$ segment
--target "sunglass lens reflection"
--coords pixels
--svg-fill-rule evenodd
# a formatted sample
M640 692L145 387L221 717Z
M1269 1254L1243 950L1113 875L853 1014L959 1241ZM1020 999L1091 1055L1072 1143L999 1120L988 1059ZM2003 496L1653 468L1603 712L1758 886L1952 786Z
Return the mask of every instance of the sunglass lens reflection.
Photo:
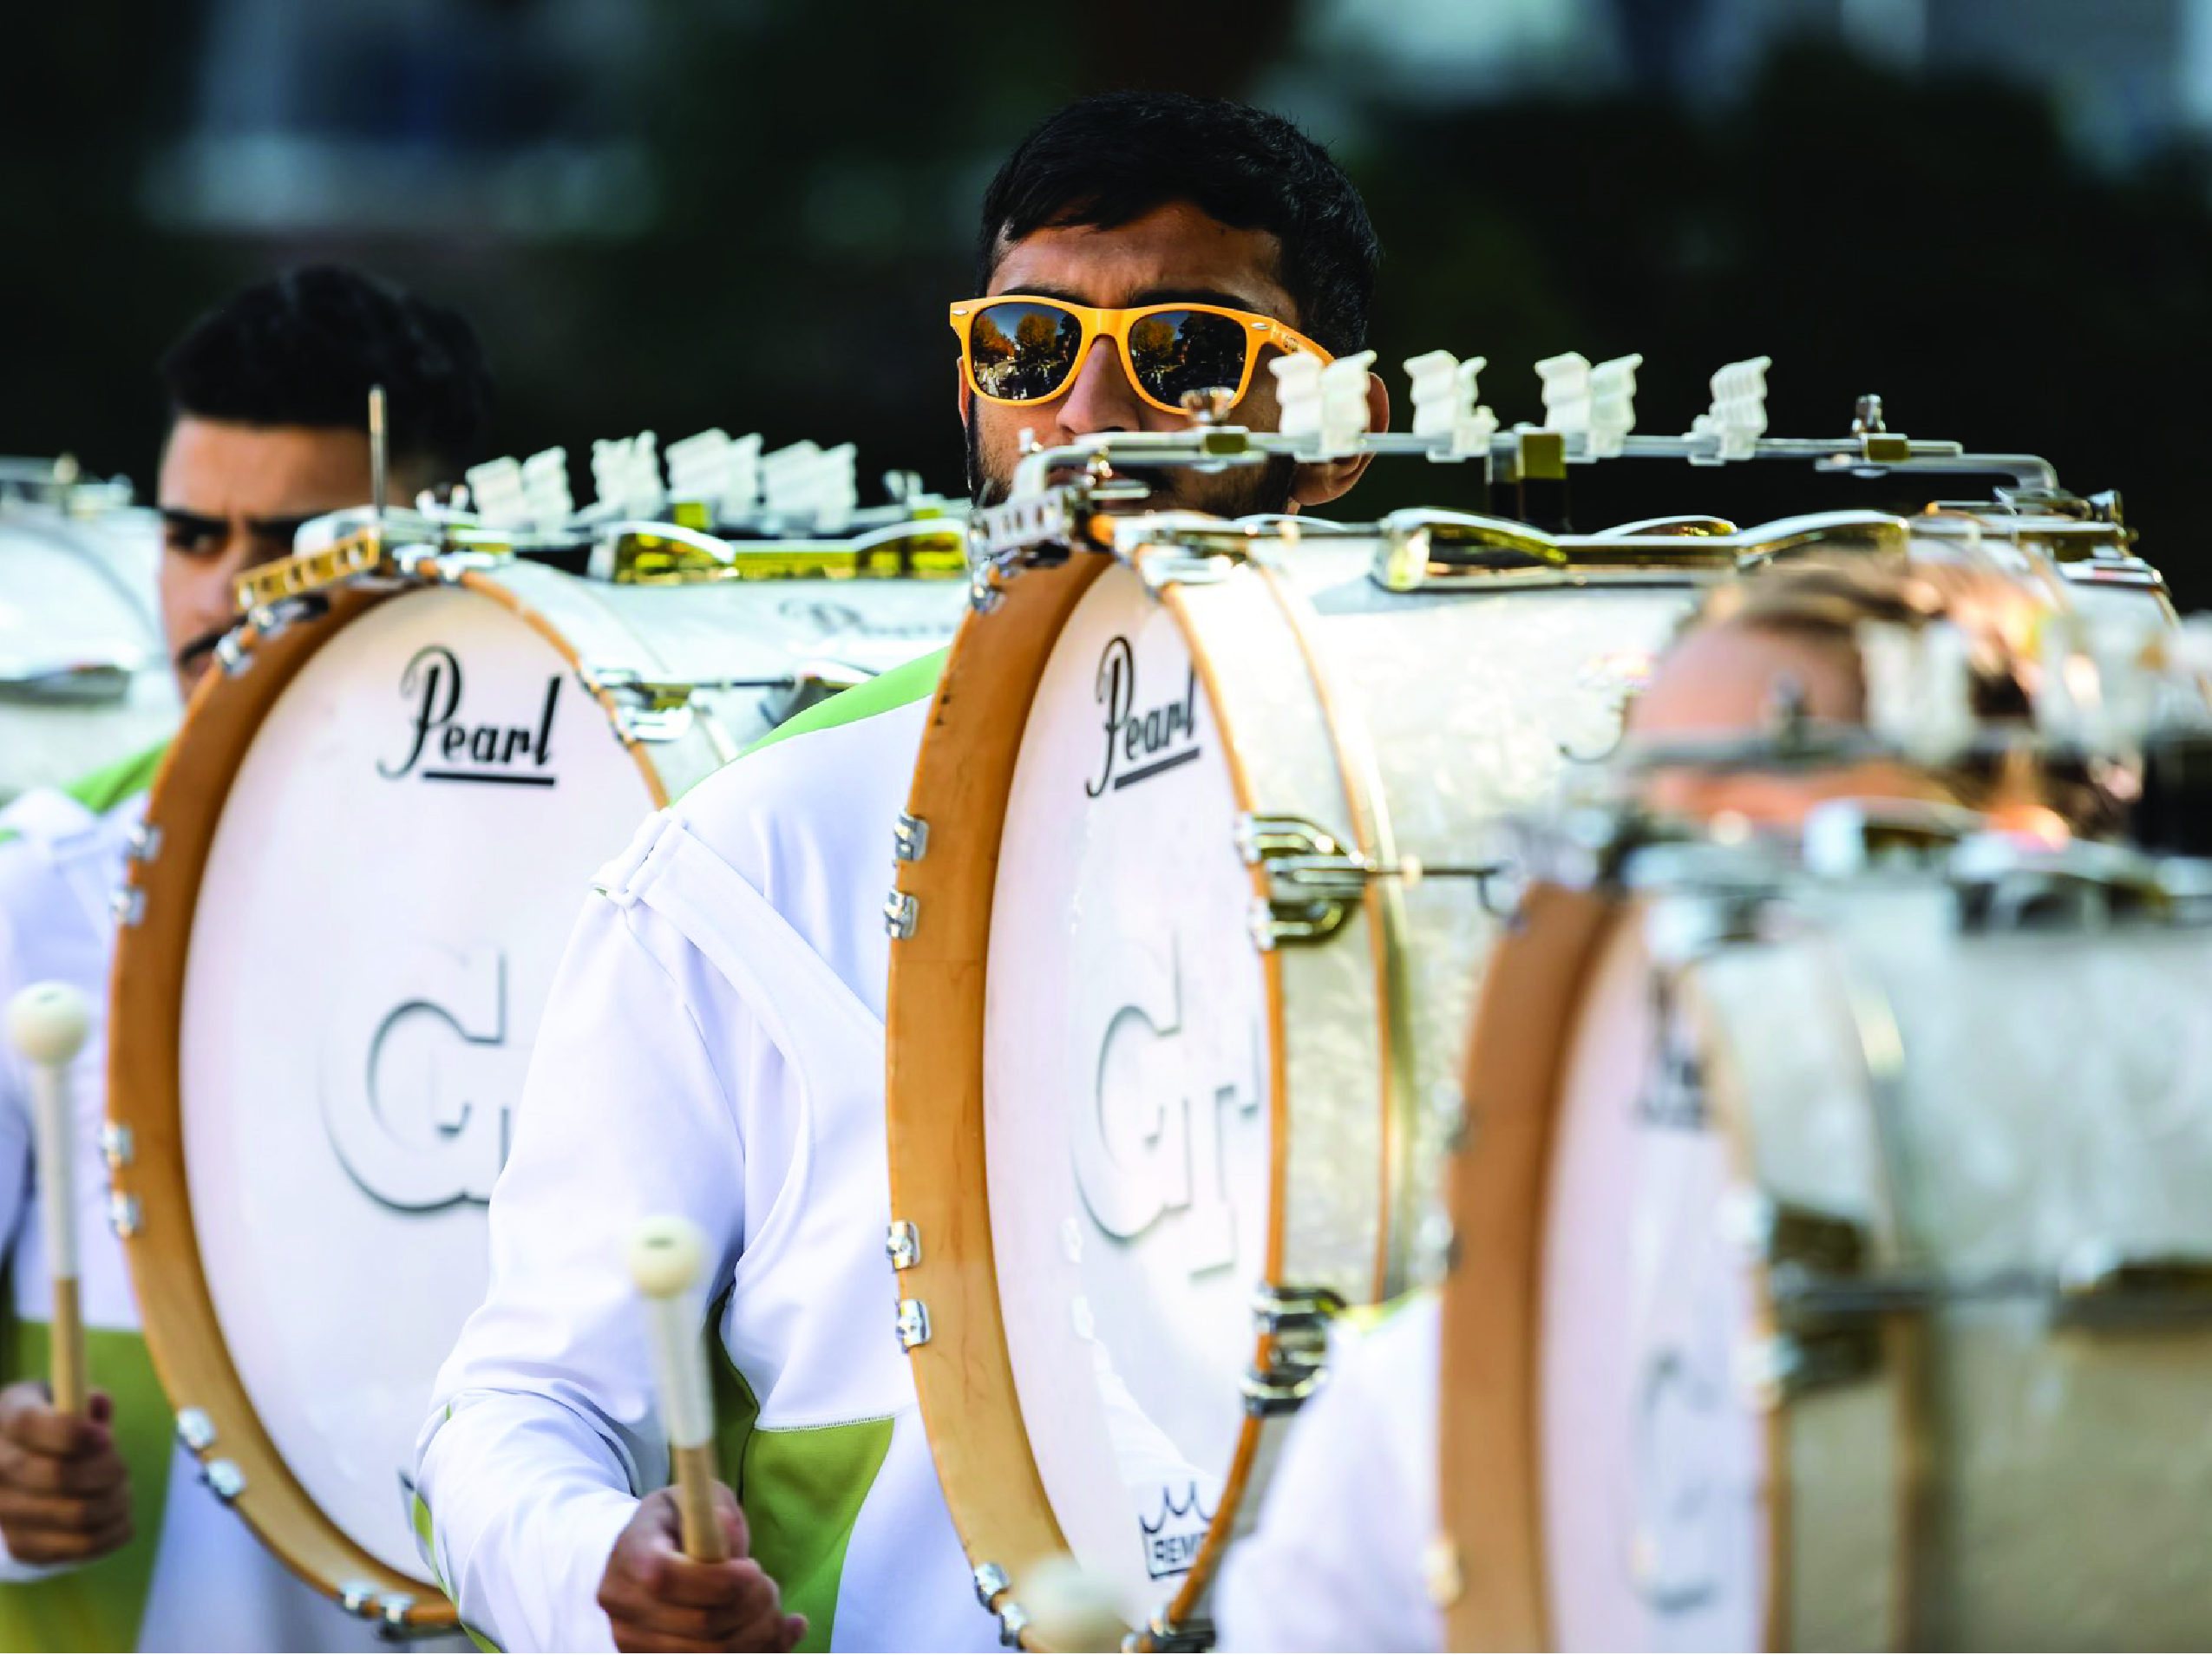
M1081 324L1075 316L1050 307L1018 301L989 305L975 316L969 339L970 361L977 388L986 396L1018 402L1048 398L1062 389L1076 368L1081 341Z
M1234 390L1241 382L1248 345L1246 327L1234 319L1207 312L1172 311L1145 316L1132 325L1129 338L1129 353L1140 385L1148 394L1172 408L1181 408L1182 396L1189 391L1222 387Z

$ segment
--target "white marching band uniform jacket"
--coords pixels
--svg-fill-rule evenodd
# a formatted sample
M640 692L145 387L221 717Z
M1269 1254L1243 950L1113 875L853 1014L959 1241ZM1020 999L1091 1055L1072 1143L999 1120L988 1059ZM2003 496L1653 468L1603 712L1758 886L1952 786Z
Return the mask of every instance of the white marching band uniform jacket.
M199 1481L197 1461L175 1440L171 1412L147 1356L122 1247L109 1227L108 1178L100 1141L105 1115L108 974L115 942L109 899L123 880L128 836L143 814L159 749L88 777L66 794L34 791L0 811L0 1004L35 981L63 980L84 992L94 1011L90 1035L73 1067L75 1196L90 1383L115 1398L114 1432L131 1477L135 1538L112 1556L75 1567L34 1567L9 1558L0 1540L0 1647L21 1649L370 1650L379 1646L372 1629L294 1578ZM0 1240L10 1279L0 1384L44 1377L52 1291L43 1233L29 1070L10 1043L0 1038Z
M656 816L594 884L546 1004L507 1162L490 1202L491 1285L440 1377L418 1455L419 1528L468 1627L510 1649L608 1648L612 1633L595 1597L611 1548L641 1495L667 1481L670 1453L655 1412L645 1324L625 1263L625 1240L641 1216L680 1213L720 1245L707 1292L723 1473L739 1493L757 1558L810 1626L804 1648L996 1648L998 1623L980 1607L937 1482L908 1364L893 1335L896 1287L884 1248L888 1216L883 1034L889 949L879 908L892 876L891 832L914 766L937 662L931 657L828 704L843 718L754 752Z

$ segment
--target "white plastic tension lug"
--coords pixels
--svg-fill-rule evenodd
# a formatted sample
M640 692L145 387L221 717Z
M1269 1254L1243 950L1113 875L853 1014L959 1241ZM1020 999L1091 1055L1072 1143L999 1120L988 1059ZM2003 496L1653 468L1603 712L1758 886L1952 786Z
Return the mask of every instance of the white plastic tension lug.
M1751 458L1758 439L1767 429L1765 374L1773 363L1770 357L1763 356L1724 365L1711 377L1711 405L1708 412L1696 417L1688 436L1718 438L1717 452L1710 456L1692 456L1692 463L1714 464Z
M1487 358L1478 357L1461 362L1449 351L1438 350L1409 359L1403 364L1410 382L1413 409L1412 433L1439 443L1429 457L1435 461L1460 459L1486 450L1499 425L1494 412L1477 404L1479 373L1487 366Z

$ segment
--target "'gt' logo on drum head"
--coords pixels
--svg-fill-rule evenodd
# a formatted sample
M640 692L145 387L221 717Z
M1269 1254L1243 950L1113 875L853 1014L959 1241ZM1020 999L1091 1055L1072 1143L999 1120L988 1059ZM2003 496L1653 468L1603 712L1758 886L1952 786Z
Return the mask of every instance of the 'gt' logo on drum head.
M385 1207L425 1212L463 1202L487 1203L507 1149L508 1097L521 1080L521 1055L507 1048L506 963L493 949L455 950L414 942L371 952L331 1002L336 1009L324 1035L321 1076L324 1122L334 1152L360 1189Z

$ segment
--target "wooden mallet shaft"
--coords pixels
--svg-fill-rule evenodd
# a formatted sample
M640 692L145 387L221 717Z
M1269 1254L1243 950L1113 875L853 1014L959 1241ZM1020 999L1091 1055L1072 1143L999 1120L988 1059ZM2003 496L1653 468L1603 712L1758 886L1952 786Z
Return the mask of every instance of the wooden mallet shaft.
M730 1556L726 1536L716 1514L714 1498L713 1410L698 1322L697 1290L707 1254L705 1236L697 1225L679 1216L658 1216L639 1221L629 1245L629 1262L645 1305L664 1435L668 1437L684 1552L697 1561L719 1562Z
M88 1393L79 1278L75 1176L75 1122L69 1070L90 1030L90 1008L84 994L67 983L43 982L23 989L9 1002L6 1018L10 1037L29 1066L43 1227L52 1285L50 1384L55 1407L64 1413L83 1414Z

